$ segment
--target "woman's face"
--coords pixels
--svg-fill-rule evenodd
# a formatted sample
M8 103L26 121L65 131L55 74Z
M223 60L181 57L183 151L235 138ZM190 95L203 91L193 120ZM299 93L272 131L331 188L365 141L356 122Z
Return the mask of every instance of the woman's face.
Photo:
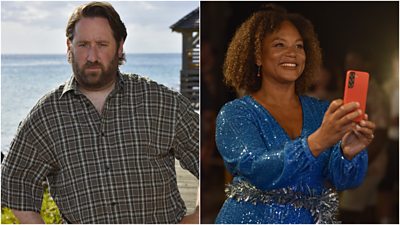
M262 65L262 78L265 79L281 83L292 83L298 79L304 70L306 57L304 47L303 40L296 27L290 21L283 21L279 29L272 33L268 33L265 37L262 44L262 52L261 59L257 59L257 65Z

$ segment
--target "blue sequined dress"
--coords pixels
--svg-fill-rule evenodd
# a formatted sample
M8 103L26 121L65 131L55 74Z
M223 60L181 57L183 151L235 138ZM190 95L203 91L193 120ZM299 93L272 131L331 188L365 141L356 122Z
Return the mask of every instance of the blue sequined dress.
M305 96L299 96L303 112L303 121L301 135L293 141L267 110L250 96L246 96L228 103L220 110L217 120L216 140L218 149L223 158L225 165L234 178L232 184L244 181L263 191L269 191L284 188L289 188L307 195L310 191L320 193L327 189L329 185L337 190L341 190L358 186L362 181L366 173L368 161L367 153L365 149L350 161L343 157L339 142L316 157L311 154L306 138L319 127L329 103ZM303 207L297 208L290 204L284 204L274 203L266 204L228 198L221 209L215 223L228 223L232 224L245 223L316 223L315 219L309 210Z

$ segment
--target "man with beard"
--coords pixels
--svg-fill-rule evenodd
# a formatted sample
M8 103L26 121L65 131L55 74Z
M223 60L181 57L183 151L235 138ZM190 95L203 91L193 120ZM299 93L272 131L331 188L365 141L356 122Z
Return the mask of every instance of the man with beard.
M123 46L127 35L126 29L118 14L109 3L93 2L78 7L70 18L66 30L68 54L68 60L72 64L73 74L69 81L47 94L39 101L19 127L8 154L2 166L2 206L10 207L21 223L44 223L39 214L41 207L43 191L42 183L47 180L51 193L66 223L198 223L198 209L191 215L185 217L186 209L177 187L174 163L175 158L179 160L183 168L187 169L198 178L198 115L191 109L189 101L180 94L139 76L120 73L118 67L124 60Z

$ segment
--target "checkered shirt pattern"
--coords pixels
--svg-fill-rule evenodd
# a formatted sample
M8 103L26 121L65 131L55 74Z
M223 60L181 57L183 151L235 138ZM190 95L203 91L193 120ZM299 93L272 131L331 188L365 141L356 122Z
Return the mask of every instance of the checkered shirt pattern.
M101 116L90 101L78 90L73 76L63 85L43 97L20 125L12 142L10 150L2 165L1 198L2 205L13 209L40 212L43 192L43 182L47 180L50 187L50 192L66 221L72 223L178 223L187 211L177 186L175 166L175 158L179 160L182 167L188 170L198 178L199 158L199 116L191 107L189 101L180 94L154 82L139 76L119 73L116 87L106 100Z

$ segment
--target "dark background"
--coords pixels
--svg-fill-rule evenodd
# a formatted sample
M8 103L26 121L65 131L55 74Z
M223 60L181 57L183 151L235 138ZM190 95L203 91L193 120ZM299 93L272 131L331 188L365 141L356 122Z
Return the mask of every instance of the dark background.
M394 49L398 49L398 28L398 16L398 2L273 2L286 8L290 12L300 13L312 22L319 37L325 60L339 60L344 54L346 49L355 48L360 50L367 54L372 58L381 59L380 62L384 62L383 58ZM232 13L228 23L226 37L231 37L238 26L256 9L265 2L255 2L251 3L245 2L228 3ZM207 27L205 15L203 13L202 22L202 34L207 35ZM203 6L208 3L202 3Z
M328 69L333 76L332 81L332 89L338 89L342 81L346 69L345 64L346 54L351 51L359 53L370 65L370 74L378 84L383 84L389 77L392 70L393 58L398 57L399 39L399 2L393 2L201 2L201 115L202 119L201 154L202 169L201 178L201 189L202 223L213 223L215 217L225 198L224 193L224 184L230 181L230 177L224 169L223 163L215 147L214 134L215 118L221 106L225 103L237 97L233 90L227 87L223 83L222 67L227 47L237 28L256 10L264 3L274 3L285 8L289 12L301 14L312 22L319 39L322 51L324 67Z

